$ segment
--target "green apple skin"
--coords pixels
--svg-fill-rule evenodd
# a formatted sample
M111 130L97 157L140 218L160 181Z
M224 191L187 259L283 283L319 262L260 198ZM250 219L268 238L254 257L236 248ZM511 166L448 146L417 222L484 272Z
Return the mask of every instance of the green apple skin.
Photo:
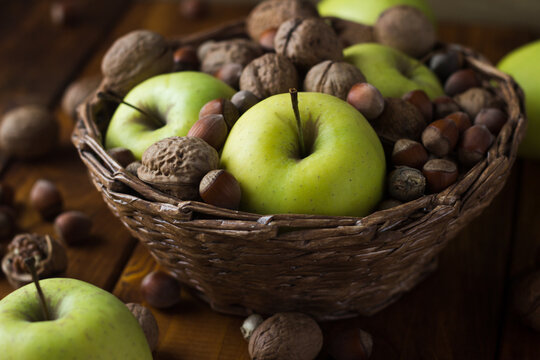
M504 57L497 66L502 71L511 75L521 87L525 94L525 105L528 121L527 128L527 132L519 148L519 156L528 158L540 159L540 41L536 41L513 51Z
M397 5L407 5L415 7L422 11L434 24L435 22L435 17L431 8L425 0L322 0L318 5L318 9L321 16L333 16L357 22L368 25L374 25L381 13L388 8Z
M76 359L116 359L151 360L152 356L144 334L138 322L125 305L113 295L97 287L79 280L63 278L39 280L51 315L56 320L42 321L41 309L34 284L29 284L13 292L0 301L0 357L4 360Z
M385 158L382 146L375 132L365 118L352 106L338 98L323 93L298 93L299 108L303 129L316 129L316 136L308 156L300 159L299 150L298 132L289 94L279 94L266 99L251 108L239 119L230 132L222 152L221 165L235 176L241 185L242 193L241 209L261 214L293 213L304 214L366 216L382 198L385 175Z
M185 136L191 127L198 119L199 112L203 105L212 100L219 98L231 98L236 91L213 76L199 72L187 71L160 75L151 78L138 85L127 94L124 100L129 103L157 115L162 119L166 118L167 124L157 129L147 118L138 111L125 105L119 105L111 120L106 135L105 144L107 148L123 147L131 150L137 159L141 158L144 151L152 144L166 137L179 136Z
M354 65L362 71L368 82L375 86L381 93L384 97L401 97L410 91L419 89L424 90L431 99L444 95L444 91L437 77L431 70L416 59L412 58L400 51L387 46L374 43L364 43L351 46L344 50L345 60Z

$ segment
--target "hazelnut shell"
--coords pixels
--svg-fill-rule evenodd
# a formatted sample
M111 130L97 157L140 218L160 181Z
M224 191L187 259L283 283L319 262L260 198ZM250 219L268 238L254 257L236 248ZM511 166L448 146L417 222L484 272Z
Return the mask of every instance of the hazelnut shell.
M405 138L413 140L419 140L426 125L424 118L420 111L413 105L406 101L399 98L387 98L384 110L378 118L370 121L376 132L383 141L393 143L400 139Z
M455 96L454 100L459 106L462 110L468 114L471 119L474 119L476 116L482 109L493 105L495 101L493 96L490 92L483 88L475 87Z
M79 211L68 211L59 215L55 220L54 225L56 233L61 241L68 245L72 245L81 244L89 238L92 226L92 220L85 214Z
M34 184L30 192L29 199L31 206L38 211L45 220L51 220L62 211L63 199L60 192L55 184L48 180L42 179L38 179Z
M219 70L225 65L233 63L244 67L256 58L261 56L263 53L262 48L255 42L245 39L233 39L217 42L211 42L205 45L204 51L200 50L199 53L204 56L200 56L201 64L201 71L211 74L215 74Z
M151 272L144 277L141 283L141 287L140 288L143 299L152 307L163 309L171 307L178 303L180 301L181 293L181 287L179 281L171 275L160 270Z
M429 190L433 193L437 193L443 191L449 186L456 182L458 177L458 171L457 167L455 163L451 161L443 159L432 159L427 162L424 166L422 171L426 178Z
M235 210L239 208L241 197L241 189L239 183L233 175L222 169L217 170L213 170L206 174L201 181L199 188L200 195L204 202L220 207L231 209Z
M437 120L428 125L422 134L422 143L429 152L439 157L444 157L452 151L456 145L459 138L459 131L454 121L448 118Z
M188 132L187 136L197 137L202 139L215 149L219 151L224 144L228 134L228 129L223 115L219 114L209 114L202 117L196 122L193 125Z

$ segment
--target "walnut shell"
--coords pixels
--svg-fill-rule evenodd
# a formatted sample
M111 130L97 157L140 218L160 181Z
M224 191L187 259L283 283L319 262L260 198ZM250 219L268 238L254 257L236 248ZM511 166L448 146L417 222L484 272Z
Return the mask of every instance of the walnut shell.
M196 137L170 137L159 141L150 146L143 154L142 159L142 165L137 170L137 175L141 180L162 191L183 200L191 200L198 199L199 194L198 190L200 181L206 173L217 168L219 163L219 156L216 150L201 139Z
M357 83L361 83L366 81L365 77L358 68L348 63L342 62L335 62L330 60L326 60L311 68L311 69L307 74L304 83L304 90L310 92L320 92L332 95L342 99L342 100L346 100L348 93L353 85Z
M261 99L280 93L286 93L291 88L298 88L299 83L297 70L291 62L285 57L272 53L268 53L252 61L243 71L240 80L240 89L252 92L256 96Z
M165 39L160 35L154 32L145 30L135 30L116 40L106 53L102 61L101 68L104 78L104 87L117 93L123 96L137 84L153 76L172 71L174 64L172 52L169 48Z
M338 37L330 25L327 24L324 20L316 18L300 19L296 18L284 22L279 28L276 34L274 42L276 53L288 58L297 66L307 69L325 60L341 61L343 58L343 49Z
M262 48L257 44L252 41L245 39L234 39L218 42L210 42L203 47L204 51L200 51L201 55L201 70L212 75L225 65L227 64L236 63L245 66L255 59L263 54Z
M101 82L101 76L90 76L78 80L69 85L69 86L64 93L61 103L62 110L71 117L74 118L76 117L76 110L79 105L92 93L97 89Z
M493 95L490 92L483 88L475 87L453 97L454 101L458 104L461 109L469 115L471 119L474 119L479 112L484 108L490 107L494 105L495 103Z
M136 303L127 303L126 305L131 312L138 321L144 333L150 348L152 352L157 348L159 337L159 330L157 322L155 318L150 309L146 307Z
M22 261L21 257L34 256L28 250L28 243L34 244L35 250L44 256L36 260L36 271L39 278L44 278L59 274L66 270L68 261L65 249L61 244L49 236L44 236L36 234L21 234L16 236L8 246L8 253L2 258L2 270L5 274L9 282L14 288L18 288L32 282L32 277L30 273L17 270L18 262Z
M37 158L45 155L51 151L56 145L58 140L58 131L59 127L57 121L51 112L42 106L34 105L26 105L14 109L5 114L0 124L0 150L18 158L26 159Z
M417 141L420 140L421 135L427 124L422 114L417 107L406 101L399 98L387 98L385 101L385 107L383 113L377 119L369 121L383 142L392 144L398 140L404 138Z
M247 32L253 40L258 41L262 33L266 30L273 28L277 28L284 22L293 18L300 18L319 17L318 12L314 5L309 1L305 0L268 0L262 2L253 9L247 18L246 22Z

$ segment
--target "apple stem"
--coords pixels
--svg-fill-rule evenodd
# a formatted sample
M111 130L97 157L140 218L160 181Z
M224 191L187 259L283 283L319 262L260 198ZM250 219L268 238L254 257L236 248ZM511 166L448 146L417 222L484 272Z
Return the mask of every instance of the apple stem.
M291 98L292 105L297 124L299 137L300 147L300 155L301 159L306 153L304 138L304 137L301 120L299 111L298 102L298 93L297 89L293 88L292 87L289 91Z
M51 320L49 313L46 303L44 295L40 286L35 264L36 261L34 257L29 257L24 259L24 262L29 271L32 276L33 281L36 287L42 310L45 321Z
M141 113L151 120L157 128L164 126L163 121L158 118L152 114L138 107L123 100L123 98L118 94L112 91L108 90L109 91L100 91L97 95L100 99L117 103L118 104L122 104L127 106Z

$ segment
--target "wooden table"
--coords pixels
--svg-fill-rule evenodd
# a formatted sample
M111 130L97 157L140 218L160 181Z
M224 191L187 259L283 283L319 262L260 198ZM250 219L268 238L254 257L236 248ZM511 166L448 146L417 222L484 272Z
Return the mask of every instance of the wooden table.
M486 211L449 244L440 257L438 270L398 302L370 318L357 318L345 322L361 326L374 336L373 359L540 359L540 335L521 325L511 309L510 302L512 280L521 273L540 265L540 190L536 176L540 177L540 162L518 161L505 188ZM249 10L246 6L215 5L205 19L192 21L182 19L174 2L83 0L85 12L79 22L69 27L52 26L49 17L49 0L0 1L0 114L19 104L38 102L57 109L63 91L74 79L98 73L102 55L115 39L133 29L147 28L168 36L185 34L245 16ZM65 209L80 210L91 216L95 224L92 239L86 245L69 248L69 265L67 276L84 280L111 291L125 302L142 301L138 289L142 277L157 266L146 250L133 239L108 209L91 183L69 140L73 121L58 109L57 112L62 125L62 145L52 156L40 161L12 163L1 180L15 187L19 230L55 234L51 224L43 222L28 205L29 190L36 179L47 178L58 184L65 198ZM238 330L243 319L215 313L204 303L185 295L180 304L167 311L154 310L161 331L159 347L155 355L156 359L221 360L248 359L247 347ZM538 34L522 29L460 24L441 24L439 34L443 41L465 44L482 52L494 62L510 50L538 38ZM0 298L12 291L4 277L0 277Z

